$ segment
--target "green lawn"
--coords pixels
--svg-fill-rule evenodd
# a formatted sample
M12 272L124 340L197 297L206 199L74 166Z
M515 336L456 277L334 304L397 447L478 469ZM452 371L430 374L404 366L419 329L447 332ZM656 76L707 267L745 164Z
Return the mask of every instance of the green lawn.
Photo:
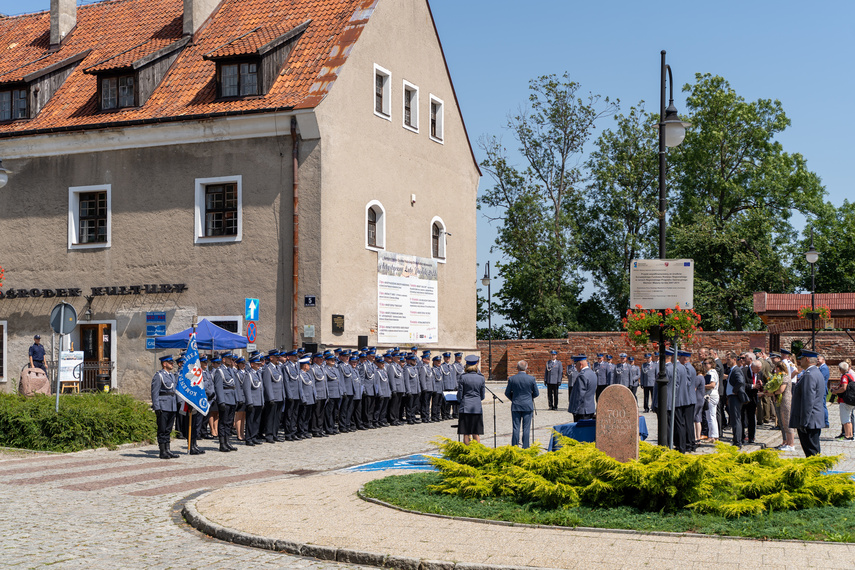
M453 516L572 527L587 527L695 533L750 537L761 539L790 539L847 542L855 542L855 503L842 507L824 507L790 511L773 512L761 515L732 518L683 510L672 513L651 513L628 507L602 508L579 507L562 509L549 509L518 503L509 498L468 499L429 492L427 486L441 483L440 473L430 472L388 477L366 483L363 494L409 510Z

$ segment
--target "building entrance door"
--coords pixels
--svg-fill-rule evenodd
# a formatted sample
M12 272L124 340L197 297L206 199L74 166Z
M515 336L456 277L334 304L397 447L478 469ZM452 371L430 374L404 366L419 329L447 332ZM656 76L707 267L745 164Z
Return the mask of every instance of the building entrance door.
M81 346L84 355L84 359L81 389L89 391L94 390L102 390L105 386L110 386L110 381L113 364L110 359L111 351L111 341L112 337L111 324L80 324Z

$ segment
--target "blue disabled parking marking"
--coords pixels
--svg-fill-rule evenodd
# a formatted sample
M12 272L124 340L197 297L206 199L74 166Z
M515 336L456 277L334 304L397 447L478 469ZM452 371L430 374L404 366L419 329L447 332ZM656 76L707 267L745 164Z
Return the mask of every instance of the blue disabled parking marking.
M343 471L356 472L366 472L390 470L436 470L429 462L429 457L439 457L431 455L417 454L404 457L364 464L347 468Z

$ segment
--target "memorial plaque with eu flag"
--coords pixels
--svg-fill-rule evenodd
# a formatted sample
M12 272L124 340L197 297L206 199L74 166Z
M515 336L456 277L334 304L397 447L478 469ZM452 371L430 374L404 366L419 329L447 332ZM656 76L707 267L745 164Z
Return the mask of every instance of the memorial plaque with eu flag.
M207 415L211 403L207 400L197 346L195 331L190 336L187 350L184 355L185 360L180 371L176 385L176 394L199 413Z

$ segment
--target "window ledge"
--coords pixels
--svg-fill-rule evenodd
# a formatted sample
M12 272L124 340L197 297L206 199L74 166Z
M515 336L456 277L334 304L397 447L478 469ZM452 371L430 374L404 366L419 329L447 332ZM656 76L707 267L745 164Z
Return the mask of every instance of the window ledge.
M385 247L381 246L373 246L367 245L366 244L365 249L372 251L379 252L386 251Z
M198 244L211 243L236 243L242 241L241 236L196 236L194 243Z
M391 114L387 114L379 112L375 110L374 112L375 116L376 116L391 122Z
M431 259L437 261L437 263L441 263L444 264L447 262L446 258L438 257L431 257Z
M419 133L419 128L417 127L415 127L405 124L403 126L405 129L417 134Z
M435 137L431 135L429 139L439 144L444 144L444 139L442 139Z
M98 243L72 244L69 245L69 250L82 250L105 249L109 249L111 246L110 242L100 242Z

